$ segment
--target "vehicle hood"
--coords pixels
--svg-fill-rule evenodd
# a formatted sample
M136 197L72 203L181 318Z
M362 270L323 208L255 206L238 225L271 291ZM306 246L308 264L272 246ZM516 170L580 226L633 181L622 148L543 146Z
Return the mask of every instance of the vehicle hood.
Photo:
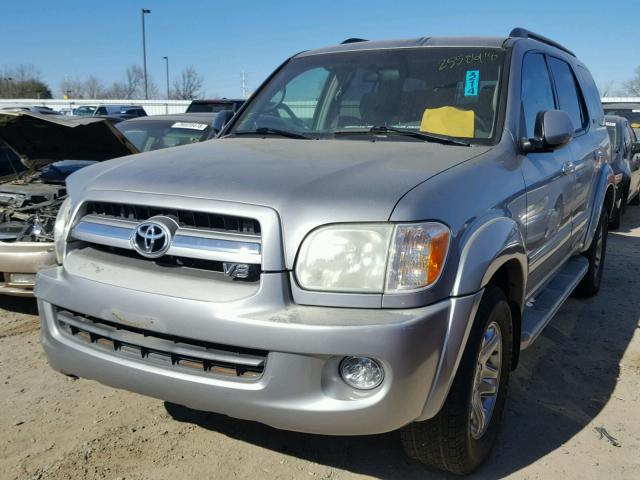
M285 243L289 243L288 259L306 233L318 225L345 222L387 221L400 198L412 188L439 173L485 152L491 147L481 146L464 147L412 141L300 140L273 138L226 138L198 144L144 153L92 166L75 173L66 180L72 197L91 198L91 190L132 192L202 198L266 206L278 212L282 225ZM126 195L113 194L114 201L126 201Z
M61 116L42 115L25 112L1 112L0 117L0 138L16 153L27 168L37 168L61 160L87 160L100 161L139 152L109 121L99 118L78 117L72 118Z

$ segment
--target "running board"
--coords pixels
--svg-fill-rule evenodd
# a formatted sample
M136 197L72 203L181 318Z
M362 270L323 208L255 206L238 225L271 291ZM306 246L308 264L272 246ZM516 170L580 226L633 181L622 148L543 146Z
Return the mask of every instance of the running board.
M579 255L571 258L565 263L555 276L537 296L527 302L522 316L521 350L528 348L537 338L578 284L587 272L589 265L588 260L583 256Z

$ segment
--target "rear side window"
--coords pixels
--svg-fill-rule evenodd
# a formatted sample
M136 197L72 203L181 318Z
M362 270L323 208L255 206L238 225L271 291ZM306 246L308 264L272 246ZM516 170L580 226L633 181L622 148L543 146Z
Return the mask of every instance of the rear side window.
M585 67L578 65L576 71L580 85L581 85L589 110L590 115L595 124L602 125L604 118L604 113L599 92L591 74Z
M535 123L537 115L540 111L554 109L555 107L553 93L547 67L544 56L538 53L533 53L525 56L522 68L522 88L521 92L522 110L522 114L524 122L524 131L523 133L526 138L533 138L535 135Z
M579 93L575 78L569 64L563 61L553 57L549 57L549 63L555 82L558 99L559 109L564 111L568 114L572 121L576 131L580 130L586 127L586 114L582 106L581 97Z

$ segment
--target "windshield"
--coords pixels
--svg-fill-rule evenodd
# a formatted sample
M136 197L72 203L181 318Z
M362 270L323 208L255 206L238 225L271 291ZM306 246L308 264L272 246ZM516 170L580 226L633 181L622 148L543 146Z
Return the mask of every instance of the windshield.
M254 99L228 133L241 134L267 129L292 132L315 138L333 138L337 131L341 138L351 138L344 133L368 131L374 127L387 127L487 143L493 138L496 128L496 115L504 57L504 50L488 48L421 47L421 48L375 50L313 55L292 59ZM407 137L396 136L393 140Z
M211 127L208 123L170 120L165 121L155 120L150 120L146 121L122 122L114 126L122 132L125 136L138 150L142 152L188 144L197 143L208 138L211 131Z

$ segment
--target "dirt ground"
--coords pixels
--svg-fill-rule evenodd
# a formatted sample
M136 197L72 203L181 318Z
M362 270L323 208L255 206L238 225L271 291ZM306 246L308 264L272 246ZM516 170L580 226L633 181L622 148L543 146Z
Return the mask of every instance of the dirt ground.
M88 380L73 380L51 371L39 342L39 327L34 301L0 298L0 479L175 479L187 478L254 479L258 478L297 479L420 479L445 478L407 460L401 451L397 433L366 437L323 437L279 431L260 424L199 412L104 386ZM640 207L631 207L619 231L610 235L604 284L599 296L587 301L570 299L533 347L524 353L513 377L499 444L489 460L473 478L616 479L640 479Z

